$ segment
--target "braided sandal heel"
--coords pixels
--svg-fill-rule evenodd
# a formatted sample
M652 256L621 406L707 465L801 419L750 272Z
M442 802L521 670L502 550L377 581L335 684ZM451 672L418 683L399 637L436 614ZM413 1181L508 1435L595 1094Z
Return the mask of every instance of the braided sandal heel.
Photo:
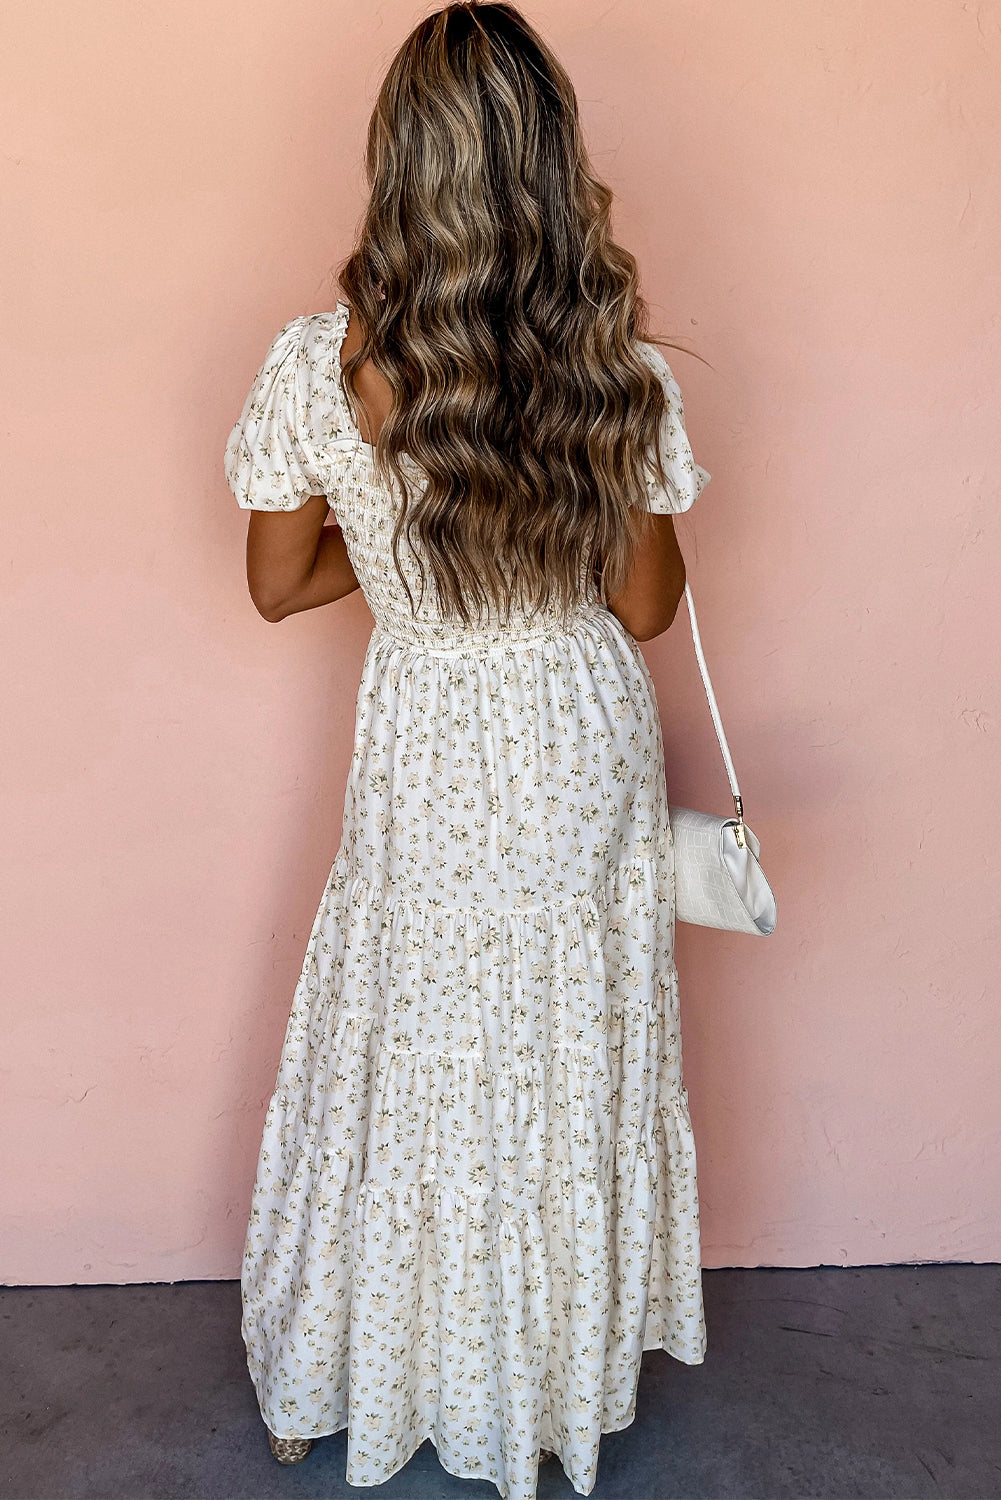
M269 1430L268 1435L271 1452L278 1462L285 1465L297 1464L306 1458L312 1447L312 1438L278 1437Z

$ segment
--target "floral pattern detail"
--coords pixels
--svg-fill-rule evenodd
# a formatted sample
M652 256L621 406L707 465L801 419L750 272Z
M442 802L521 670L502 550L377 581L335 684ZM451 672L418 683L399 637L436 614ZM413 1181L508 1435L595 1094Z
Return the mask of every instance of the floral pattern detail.
M311 493L328 496L375 622L362 667L341 839L309 939L263 1134L242 1270L244 1339L263 1418L278 1436L317 1437L348 1428L347 1483L381 1485L430 1437L449 1473L494 1482L504 1500L535 1497L540 1448L554 1450L578 1494L595 1488L600 1435L633 1422L642 1351L660 1347L688 1365L705 1358L695 1146L682 1074L673 863L661 728L652 676L635 641L613 614L586 591L571 621L542 617L466 627L410 606L389 549L398 497L380 482L338 389L339 353L349 309L335 311L296 318L276 335L226 446L226 476L241 507L293 510ZM688 510L710 476L691 459L679 391L658 349L641 345L670 397L664 435L670 488L649 487L651 510ZM417 599L420 575L404 544L399 554Z

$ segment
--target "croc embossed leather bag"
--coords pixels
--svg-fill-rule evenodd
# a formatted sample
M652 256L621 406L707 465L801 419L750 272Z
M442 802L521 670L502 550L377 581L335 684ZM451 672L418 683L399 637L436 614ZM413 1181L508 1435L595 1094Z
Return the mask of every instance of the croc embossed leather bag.
M771 935L776 925L776 900L759 863L760 842L744 821L741 796L701 645L691 590L686 580L685 591L697 659L734 800L735 817L723 817L669 804L669 819L675 850L676 920L697 925L758 935Z

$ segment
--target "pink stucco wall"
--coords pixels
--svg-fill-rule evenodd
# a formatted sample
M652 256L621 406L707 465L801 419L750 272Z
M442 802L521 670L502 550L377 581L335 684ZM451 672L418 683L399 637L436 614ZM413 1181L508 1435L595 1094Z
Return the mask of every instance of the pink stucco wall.
M746 804L779 899L779 930L767 941L679 928L686 1068L697 1138L706 1266L997 1258L1001 1252L998 1188L998 643L1001 182L1001 13L997 4L936 0L670 0L550 0L530 8L576 77L596 161L617 191L619 235L636 250L661 333L688 341L710 364L674 354L696 455L714 480L679 529ZM420 13L408 3L289 3L95 7L20 1L5 14L2 171L7 267L3 324L3 999L2 1278L14 1282L129 1281L236 1275L260 1128L307 934L338 839L356 685L370 620L361 598L270 627L252 609L242 573L245 523L222 480L222 445L269 339L289 316L332 305L328 270L347 248L362 203L361 144L370 98L389 53ZM726 810L729 799L682 612L672 632L644 648L659 683L672 800Z

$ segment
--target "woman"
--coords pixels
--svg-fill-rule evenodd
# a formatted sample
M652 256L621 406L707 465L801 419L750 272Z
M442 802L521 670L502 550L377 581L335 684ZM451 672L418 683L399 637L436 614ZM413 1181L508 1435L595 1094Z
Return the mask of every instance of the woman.
M377 1486L399 1470L427 1437L451 1474L494 1481L505 1500L534 1497L540 1457L555 1451L579 1494L594 1488L600 1435L632 1422L642 1350L658 1347L693 1365L705 1352L694 1143L682 1077L674 938L674 874L661 731L652 679L637 645L671 625L686 581L671 515L692 505L709 477L691 458L680 391L658 347L646 341L634 260L609 235L610 193L588 166L570 79L510 4L454 4L422 21L393 60L371 119L367 160L372 196L333 311L295 318L276 334L228 442L225 471L239 504L251 510L247 569L252 599L268 621L330 603L361 587L376 621L363 666L341 840L308 945L264 1132L243 1267L244 1333L252 1376L276 1457L297 1462L319 1437L347 1428L347 1482Z

